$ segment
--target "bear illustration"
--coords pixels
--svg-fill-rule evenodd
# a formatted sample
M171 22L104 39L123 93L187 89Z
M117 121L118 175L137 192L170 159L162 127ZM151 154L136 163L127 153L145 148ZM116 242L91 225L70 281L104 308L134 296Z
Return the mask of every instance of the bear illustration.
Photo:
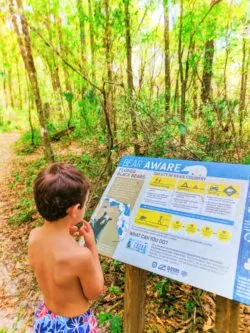
M206 177L207 175L207 171L206 167L205 167L201 165L193 165L195 166L190 166L186 167L180 171L185 172L187 172L187 175L195 176L200 177Z

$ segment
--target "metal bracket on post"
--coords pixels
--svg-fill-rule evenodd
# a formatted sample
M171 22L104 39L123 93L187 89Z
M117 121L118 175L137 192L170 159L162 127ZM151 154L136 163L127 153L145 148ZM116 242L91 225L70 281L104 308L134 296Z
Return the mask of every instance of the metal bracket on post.
M145 314L146 292L146 287L147 271L135 267L130 265L126 265L125 282L125 288L124 311L124 318L123 333L144 333Z

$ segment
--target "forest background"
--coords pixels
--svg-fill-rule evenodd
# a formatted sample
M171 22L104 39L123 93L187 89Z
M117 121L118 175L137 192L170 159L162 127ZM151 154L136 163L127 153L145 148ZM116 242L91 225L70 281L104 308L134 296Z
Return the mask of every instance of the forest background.
M249 74L250 60L250 4L248 0L90 0L47 1L0 0L0 131L22 133L15 149L19 157L12 166L10 175L5 185L8 203L15 202L6 217L11 233L19 227L27 235L30 228L40 223L32 199L32 182L39 168L54 160L74 163L87 173L93 184L88 213L89 217L122 154L130 154L211 161L242 163L250 164L250 123L249 114L250 92ZM155 301L148 307L147 332L198 332L213 329L214 321L214 296L150 274L148 295L155 296ZM103 259L104 270L119 273L117 278L108 277L110 284L106 296L95 306L102 311L105 307L109 314L101 316L101 322L115 332L121 330L123 283L123 264ZM31 279L34 290L28 296L34 303L39 298L35 283ZM15 240L23 249L25 258L26 235L24 239ZM19 304L27 289L23 288L15 300ZM23 277L21 267L17 269L14 263L13 274ZM24 312L30 320L31 307L26 307ZM250 312L246 307L241 309L242 314ZM248 332L243 324L242 332Z

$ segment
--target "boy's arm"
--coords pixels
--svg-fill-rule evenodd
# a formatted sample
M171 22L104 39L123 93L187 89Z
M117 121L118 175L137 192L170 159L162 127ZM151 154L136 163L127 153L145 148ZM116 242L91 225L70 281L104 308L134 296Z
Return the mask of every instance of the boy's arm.
M85 221L83 221L83 226L80 230L80 235L84 236L85 242L85 248L81 249L82 254L81 259L82 264L79 268L79 273L78 275L80 279L84 294L90 300L95 299L100 296L103 292L104 286L104 281L103 274L100 262L96 245L93 231L90 225Z

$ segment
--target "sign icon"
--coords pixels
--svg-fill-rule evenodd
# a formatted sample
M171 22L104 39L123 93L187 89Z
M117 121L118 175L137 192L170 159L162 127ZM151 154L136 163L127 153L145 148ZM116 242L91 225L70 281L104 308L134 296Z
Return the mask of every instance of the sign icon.
M245 240L250 243L250 233L249 232L245 234L244 237Z
M155 268L157 267L158 263L155 261L152 262L152 267Z
M228 194L226 195L230 197L234 194L237 193L237 192L233 186L231 186L227 187L224 191L224 193Z
M165 271L166 269L166 265L162 264L161 263L158 267L159 270L161 270Z

